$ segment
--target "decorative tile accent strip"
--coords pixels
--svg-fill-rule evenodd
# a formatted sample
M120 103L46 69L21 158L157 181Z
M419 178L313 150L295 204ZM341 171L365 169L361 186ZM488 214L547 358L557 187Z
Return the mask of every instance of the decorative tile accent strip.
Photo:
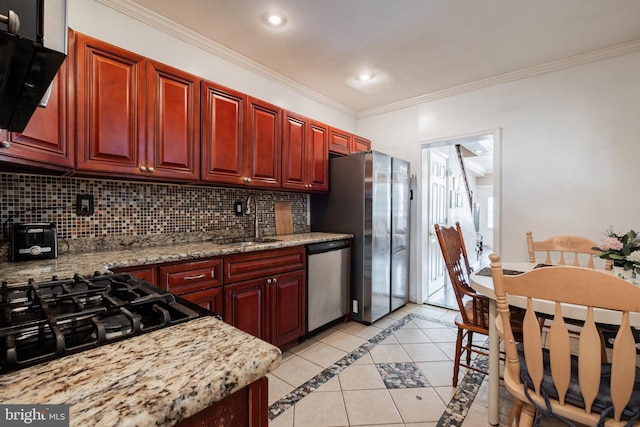
M387 389L400 389L426 387L430 386L428 381L417 367L415 363L411 362L406 362L404 363L398 363L376 364L376 366L381 375Z
M224 188L178 184L102 180L81 178L5 173L0 173L0 222L3 228L0 241L0 256L6 256L8 230L11 224L19 222L56 222L60 248L64 250L68 244L70 252L113 249L135 246L147 246L169 242L180 242L252 236L254 232L254 214L236 216L234 212L234 202L241 202L244 209L249 194L257 195L259 228L262 236L275 236L275 218L274 201L291 201L295 233L309 232L306 194L233 188ZM76 194L93 194L95 213L91 216L77 216L75 212Z
M370 350L394 332L398 330L408 323L414 317L418 317L427 320L436 320L413 314L409 314L399 320L370 339L359 347L336 362L302 385L274 403L269 408L269 418L271 421L294 405L303 398L315 390L363 356Z
M400 329L415 318L452 327L456 327L449 322L421 315L410 313L373 337L356 349L311 379L269 406L269 421L276 418L305 397L363 356L370 350L390 336L394 332ZM449 403L437 426L454 426L459 427L464 419L472 402L484 378L484 374L470 370L459 384L457 392ZM488 358L479 355L475 363L487 370ZM409 363L396 363L394 368L398 368L402 365L416 365ZM423 387L429 385L425 377L425 385L416 385L413 387ZM406 388L404 387L390 387L387 384L387 388ZM381 365L377 365L379 370Z
M469 370L459 385L456 392L448 404L447 407L435 427L460 427L464 421L470 407L475 398L480 386L484 380L485 374L480 372ZM478 355L475 361L474 366L488 371L488 356Z

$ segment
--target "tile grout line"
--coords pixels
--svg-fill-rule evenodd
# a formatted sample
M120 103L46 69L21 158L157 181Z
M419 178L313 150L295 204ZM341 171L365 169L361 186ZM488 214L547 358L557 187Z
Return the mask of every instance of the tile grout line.
M309 380L269 406L269 420L271 421L338 374L366 354L370 350L387 338L394 332L400 329L415 318L448 326L454 326L452 323L438 319L418 314L409 313L368 340L363 344ZM469 374L468 372L463 379L463 383ZM457 391L454 397L458 395Z

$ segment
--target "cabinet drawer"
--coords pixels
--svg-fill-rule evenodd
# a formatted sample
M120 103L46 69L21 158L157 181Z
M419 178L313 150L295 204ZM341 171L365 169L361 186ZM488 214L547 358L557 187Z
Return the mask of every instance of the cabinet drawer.
M222 286L222 259L215 259L211 260L199 261L160 267L160 273L162 288L166 289L170 292L178 295L186 293L218 286Z
M225 257L225 284L278 274L284 272L306 268L306 260L305 251L303 246L295 246L297 247L260 251L248 253L236 254Z
M127 273L134 277L141 279L155 286L158 286L157 280L156 267L140 266L133 267L116 268L112 270L115 273Z

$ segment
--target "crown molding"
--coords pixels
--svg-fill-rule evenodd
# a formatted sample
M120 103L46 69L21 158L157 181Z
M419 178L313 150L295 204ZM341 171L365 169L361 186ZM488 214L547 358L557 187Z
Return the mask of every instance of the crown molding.
M96 0L96 1L150 26L158 29L194 46L277 83L317 102L357 119L362 119L428 102L493 86L536 76L623 55L634 53L640 51L640 39L580 54L543 64L464 84L378 107L358 112L284 76L203 36L129 0Z
M386 105L362 111L357 114L357 120L413 106L424 103L493 86L574 67L618 56L634 53L640 51L640 39L623 43L550 62L543 64L464 84Z
M129 0L96 0L96 1L139 21L177 38L196 47L221 58L229 62L284 86L304 96L345 114L355 118L357 114L354 110L284 76L240 54L162 16Z

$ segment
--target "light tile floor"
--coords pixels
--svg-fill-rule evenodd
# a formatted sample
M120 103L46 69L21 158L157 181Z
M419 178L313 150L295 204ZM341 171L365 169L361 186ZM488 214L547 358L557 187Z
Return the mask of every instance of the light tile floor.
M453 320L458 312L425 305L409 304L368 326L356 322L342 323L306 340L294 348L284 353L281 366L269 375L270 427L327 427L332 426L435 427L456 392L456 388L451 387L456 331ZM487 426L487 383L486 378L479 386L474 402L463 406L469 411L461 427ZM506 425L511 399L504 390L501 408L501 425ZM461 370L461 381L466 372Z

